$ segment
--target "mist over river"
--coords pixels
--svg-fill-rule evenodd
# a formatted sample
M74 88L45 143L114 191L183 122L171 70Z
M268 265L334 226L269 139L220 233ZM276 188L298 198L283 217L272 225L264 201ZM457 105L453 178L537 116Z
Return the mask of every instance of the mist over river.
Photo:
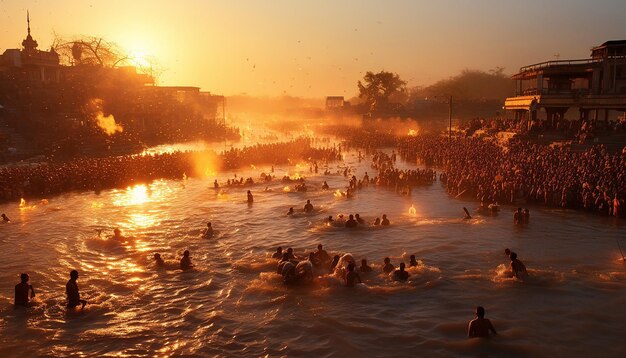
M503 206L498 216L476 214L477 203L450 198L438 180L431 186L416 187L409 198L370 184L350 199L335 194L336 189L345 190L348 180L336 172L349 164L360 180L366 171L374 177L370 155L360 162L353 151L345 152L345 162L330 164L331 175L309 173L308 166L276 166L274 182L213 190L213 179L223 183L234 174L226 171L210 178L155 182L123 189L68 194L33 202L1 204L0 209L13 220L0 226L0 357L89 355L150 356L186 355L209 356L421 356L425 357L470 356L624 356L626 352L626 265L621 259L618 242L626 248L626 227L624 221L577 212L532 207L529 226L513 226L513 207ZM316 278L311 286L285 287L271 257L277 246L292 247L300 257L315 249L319 242L331 253L351 253L356 259L367 258L375 272L363 276L365 285L347 289L339 279L326 275ZM390 227L361 227L352 230L324 225L324 217L358 213L370 223L385 212L392 222ZM466 339L467 327L477 305L483 305L499 333L491 339ZM84 312L66 313L64 287L71 269L78 269L81 295L90 302ZM411 277L408 283L396 283L379 273L383 258L389 256L396 267L413 253L421 264L409 270ZM33 309L13 309L13 291L21 272L28 272L37 295ZM506 277L504 247L516 251L532 276L526 283ZM307 178L308 192L287 191L279 177L299 172ZM187 248L196 267L186 273L178 269L178 261ZM270 173L269 165L236 172L238 176L258 178L261 172ZM118 226L129 239L122 245L106 240ZM201 232L208 220L216 230L213 239L202 238ZM152 257L158 251L168 263L165 269L155 267ZM308 198L316 208L313 214L304 214L301 209ZM463 205L471 211L473 219L463 220ZM255 195L254 204L246 204L247 189ZM325 179L332 188L328 192L320 189ZM291 206L297 210L293 217L284 215ZM415 167L406 163L397 164L402 168Z

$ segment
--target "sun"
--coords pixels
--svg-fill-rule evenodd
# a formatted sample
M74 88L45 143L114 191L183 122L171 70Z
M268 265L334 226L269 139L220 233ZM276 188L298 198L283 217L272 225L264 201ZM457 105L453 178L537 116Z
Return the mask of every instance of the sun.
M145 68L150 67L151 63L147 54L147 53L141 50L133 50L129 52L128 58L129 62L134 66L140 68Z

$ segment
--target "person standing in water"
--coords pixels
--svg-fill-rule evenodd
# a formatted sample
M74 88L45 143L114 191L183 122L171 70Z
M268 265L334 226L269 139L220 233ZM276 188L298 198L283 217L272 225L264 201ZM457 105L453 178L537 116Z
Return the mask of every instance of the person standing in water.
M283 256L283 252L282 247L279 246L276 251L272 256L273 259L281 259Z
M405 272L405 265L402 261L402 263L400 263L399 269L394 271L393 276L393 280L396 281L407 281L410 275L406 270Z
M204 229L203 237L206 238L210 238L212 237L214 232L212 227L212 223L211 222L207 222L207 226L205 230Z
M389 256L388 258L387 256L384 260L383 272L387 274L388 274L394 271L395 269L395 267L391 264Z
M372 268L371 267L367 265L367 261L366 259L362 259L361 261L361 265L359 268L359 270L360 272L365 274L366 273L372 272Z
M77 269L70 272L70 278L66 285L67 304L67 308L72 309L82 304L81 309L83 309L88 301L80 299L79 289L77 284L77 280L79 276Z
M515 252L511 252L509 256L511 261L510 264L510 269L513 277L520 279L524 279L528 277L528 273L525 266L521 261L517 259L517 255Z
M309 213L313 211L314 210L313 206L310 201L311 200L307 200L306 204L304 206L304 211L305 213Z
M352 214L350 214L349 217L350 218L346 221L345 226L347 228L353 228L357 227L357 222Z
M490 336L490 331L494 335L498 334L489 319L484 319L485 309L481 306L476 307L476 308L476 318L469 322L468 329L468 338L473 338L477 337L486 338Z
M346 286L349 287L354 287L358 280L358 283L362 283L360 276L356 271L355 273L355 264L351 262L351 263L348 264L347 269L348 271L346 275Z
M155 253L154 255L155 265L158 267L163 267L165 263L163 259L162 259L160 254L159 253Z
M254 200L253 196L250 190L247 190L247 202L250 204L252 204Z
M193 267L195 267L194 266L191 261L190 254L189 250L185 250L183 256L180 261L180 266L182 270L187 270Z
M29 290L30 292L30 298L34 298L35 294L34 290L31 284L29 284L29 275L23 272L20 276L21 282L15 286L15 293L14 304L17 308L17 306L23 306L27 307L30 301L29 296Z
M386 214L383 214L382 216L382 220L380 224L383 226L388 226L390 225L390 221L388 219Z
M7 214L3 213L2 212L1 217L3 221L3 222L7 223L11 221L10 220L6 215Z
M414 255L410 255L410 261L409 265L410 267L414 267L418 266L418 262L416 260L416 256Z

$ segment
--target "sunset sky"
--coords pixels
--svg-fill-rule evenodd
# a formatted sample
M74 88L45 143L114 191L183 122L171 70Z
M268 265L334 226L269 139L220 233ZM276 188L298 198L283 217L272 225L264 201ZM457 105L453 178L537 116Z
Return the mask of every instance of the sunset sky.
M286 94L307 97L334 95L352 96L357 92L356 82L368 71L386 70L396 72L411 85L427 85L467 68L486 70L502 65L507 73L514 73L520 66L555 59L558 53L561 59L589 57L589 48L607 40L626 39L626 0L492 1L469 0L405 1L226 1L190 0L182 1L128 0L88 1L82 0L34 1L0 0L0 50L19 47L26 34L26 10L30 9L32 34L42 49L49 49L55 33L62 36L87 35L99 36L117 43L136 56L154 58L164 70L159 80L161 85L192 85L219 94L281 95Z

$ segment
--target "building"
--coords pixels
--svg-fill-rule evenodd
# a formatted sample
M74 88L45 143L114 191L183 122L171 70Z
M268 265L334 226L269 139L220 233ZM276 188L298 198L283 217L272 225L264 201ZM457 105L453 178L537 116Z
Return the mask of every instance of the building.
M548 61L522 67L519 72L511 78L516 81L516 96L505 99L504 109L514 111L515 119L535 121L540 117L551 123L556 120L574 116L582 121L595 120L607 120L622 114L626 109L626 40L608 41L599 46L592 48L590 59Z
M37 41L32 38L31 34L29 14L27 12L27 37L23 40L21 49L7 49L0 57L0 75L7 77L13 80L26 81L33 83L48 83L53 82L58 83L60 80L60 73L59 56L52 47L49 51L39 50Z
M326 110L333 110L342 109L344 106L344 97L342 96L330 96L326 97Z

